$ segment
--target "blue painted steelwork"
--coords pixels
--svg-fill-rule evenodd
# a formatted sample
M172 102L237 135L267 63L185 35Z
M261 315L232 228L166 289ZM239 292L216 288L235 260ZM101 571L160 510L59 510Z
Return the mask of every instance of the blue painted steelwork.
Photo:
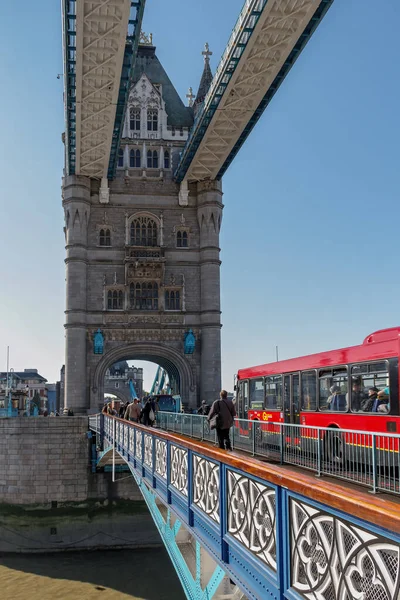
M132 380L131 378L129 381L129 383L131 398L132 400L136 398L137 398L137 394Z
M150 392L150 395L160 394L163 388L166 376L166 372L165 371L161 366L158 366Z
M182 153L181 158L175 173L175 178L178 183L183 181L193 159L220 103L226 88L232 77L262 13L266 7L269 0L261 0L258 2L254 1L254 9L249 12L246 8L246 3L242 10L246 12L246 18L242 19L242 13L238 18L243 20L240 30L241 34L233 45L227 56L223 56L202 109L198 114ZM293 49L246 126L218 173L216 179L220 179L228 167L281 84L333 1L334 0L321 0L312 18L296 43Z
M157 430L104 416L105 445L112 444L115 424L115 447L127 464L139 485L180 577L188 598L199 600L211 597L222 578L222 569L236 583L247 597L253 600L264 598L275 600L327 597L324 592L329 589L329 597L333 600L367 597L397 600L400 594L400 535L378 526L378 507L373 524L342 512L247 472L245 462L241 470L224 461L225 454L220 452L218 460L202 454L202 448L194 450L192 441L187 447L184 439L163 438ZM200 590L189 577L187 565L178 554L176 538L181 522L212 557L221 569L214 572L215 577L210 579L207 590ZM164 520L156 502L157 497L179 520L171 527L170 517ZM200 570L197 555L196 582Z
M63 0L63 9L62 13L63 25L63 41L64 63L64 93L65 115L65 166L67 175L71 175L75 174L76 160L76 0Z
M219 566L216 567L205 589L202 588L201 581L201 549L200 544L196 541L196 575L194 579L192 574L181 552L176 540L181 527L181 522L178 518L171 526L171 512L168 508L167 519L165 520L156 502L157 496L146 484L142 478L138 476L134 469L130 466L131 471L145 500L151 514L172 562L178 575L187 598L191 600L211 600L223 579L225 575L224 570Z
M137 9L135 16L131 15L129 22L127 40L123 62L120 84L116 108L116 112L110 154L108 172L108 179L113 179L115 175L119 148L123 129L123 123L129 94L129 90L133 74L139 41L143 16L146 0L136 0L131 3L131 8Z
M75 175L76 163L76 4L76 0L63 0L63 41L64 63L64 91L65 113L65 155L66 175ZM116 110L110 153L108 172L108 178L112 179L115 174L118 150L120 143L127 100L135 62L146 0L136 0L131 2L131 6L136 12L131 14L129 22Z

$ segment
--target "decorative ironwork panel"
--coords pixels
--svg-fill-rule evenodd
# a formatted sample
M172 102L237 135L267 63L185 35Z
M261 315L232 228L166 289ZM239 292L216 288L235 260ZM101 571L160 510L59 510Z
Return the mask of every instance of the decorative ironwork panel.
M368 531L334 515L326 513L306 503L290 498L291 579L291 586L303 597L310 600L398 600L400 592L400 546L389 539Z
M212 519L218 523L220 522L219 506L219 474L220 470L218 465L198 455L193 455L193 503L197 506Z
M142 434L140 430L138 430L136 431L136 435L135 454L136 458L142 461Z
M170 459L170 481L171 485L184 495L188 497L188 451L184 449L171 444L170 450L171 454Z
M248 550L274 570L277 570L276 543L276 495L274 489L258 482L242 474L227 470L227 479L228 497L227 501L228 511L228 533L234 537Z
M156 443L155 452L155 469L156 473L166 480L167 478L167 443L163 440L161 440L156 438L155 443Z
M132 427L130 427L129 430L129 449L132 454L134 450L134 439L135 429Z
M144 434L144 462L148 467L152 468L153 466L153 437L152 435Z

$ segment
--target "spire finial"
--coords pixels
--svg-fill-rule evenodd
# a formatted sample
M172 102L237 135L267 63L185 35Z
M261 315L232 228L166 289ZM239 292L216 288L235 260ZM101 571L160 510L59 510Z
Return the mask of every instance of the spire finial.
M195 94L194 96L192 87L189 87L188 92L186 95L186 98L188 98L188 106L191 107L193 106L193 102L195 98Z
M204 51L202 51L202 56L203 54L205 63L209 63L210 59L210 57L213 53L209 50L209 46L208 42L206 42L204 47Z

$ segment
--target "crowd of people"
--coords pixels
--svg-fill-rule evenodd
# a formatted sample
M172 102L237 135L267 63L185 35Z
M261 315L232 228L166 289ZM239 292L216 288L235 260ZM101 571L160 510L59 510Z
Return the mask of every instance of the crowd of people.
M141 403L138 398L134 398L131 403L128 402L121 404L118 411L113 407L112 402L107 402L104 406L102 412L109 415L114 416L145 425L151 427L155 425L157 415L159 408L158 399L153 399L150 397L146 397Z
M203 400L196 414L206 416L211 429L215 429L217 434L218 441L220 449L232 450L230 439L230 429L233 425L236 414L235 406L233 401L229 399L226 390L221 390L219 399L215 400L211 407ZM118 411L113 406L112 402L107 402L104 406L102 412L108 415L115 416L151 427L155 426L159 409L158 398L147 397L143 399L142 403L137 397L130 403L121 404Z

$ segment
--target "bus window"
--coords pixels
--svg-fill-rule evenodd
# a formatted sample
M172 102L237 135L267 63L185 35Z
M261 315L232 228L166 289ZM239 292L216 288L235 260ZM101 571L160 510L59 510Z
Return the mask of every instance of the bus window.
M316 371L306 371L301 373L301 390L302 406L302 410L315 411L317 407L316 392Z
M351 407L353 412L373 412L377 414L387 414L390 410L390 401L389 372L388 361L381 361L374 363L365 363L358 365L353 365L351 370L352 378Z
M319 370L319 409L323 411L346 412L348 408L348 378L347 367L339 367L339 368Z
M263 409L264 405L264 386L263 377L258 379L250 379L250 407L253 409Z
M265 377L265 408L272 410L282 410L282 375L278 375L276 376L269 376Z

